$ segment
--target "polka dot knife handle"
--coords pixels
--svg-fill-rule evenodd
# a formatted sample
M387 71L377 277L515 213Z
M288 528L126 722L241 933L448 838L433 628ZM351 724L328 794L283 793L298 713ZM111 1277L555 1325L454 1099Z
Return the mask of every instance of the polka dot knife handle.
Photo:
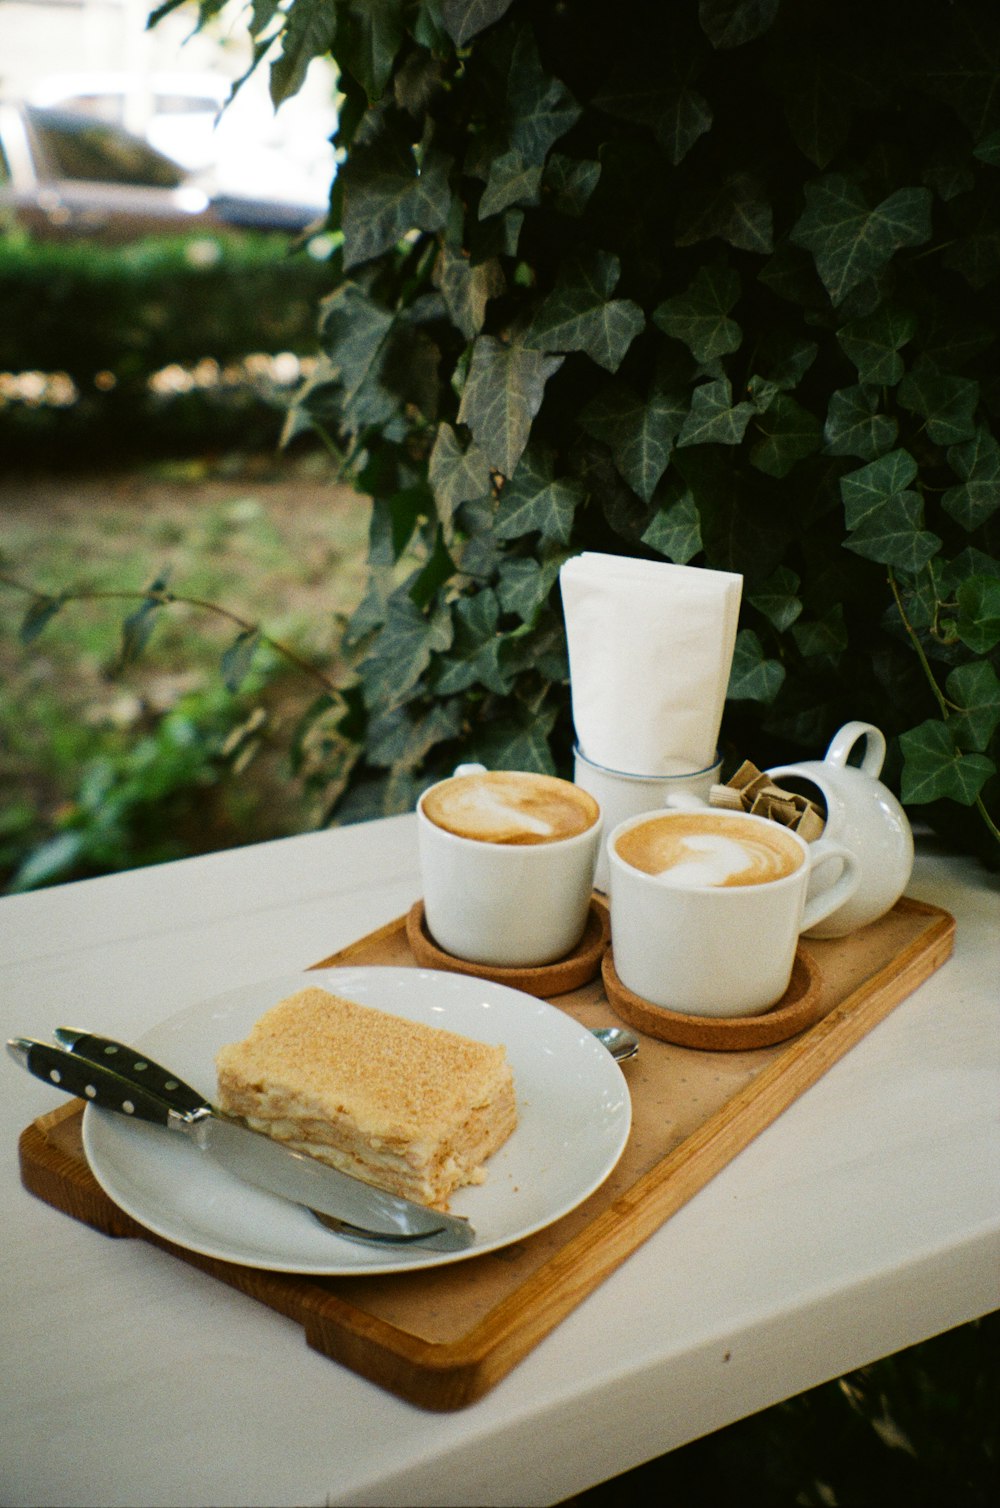
M144 1056L137 1048L108 1038L61 1026L54 1033L57 1042L75 1056L107 1067L131 1082L154 1093L181 1114L209 1110L213 1107L197 1090L181 1080L168 1069Z
M164 1126L176 1122L177 1113L158 1095L104 1066L79 1057L61 1047L25 1038L14 1038L7 1041L8 1050L15 1061L42 1081L111 1111Z

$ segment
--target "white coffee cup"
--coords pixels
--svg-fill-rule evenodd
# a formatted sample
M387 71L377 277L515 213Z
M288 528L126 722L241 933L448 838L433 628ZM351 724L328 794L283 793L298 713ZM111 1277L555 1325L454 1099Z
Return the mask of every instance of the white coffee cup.
M598 801L603 815L606 836L624 819L668 805L680 794L699 798L707 802L712 786L719 781L721 760L701 769L686 768L683 761L676 761L676 768L665 774L643 775L619 771L591 761L578 746L575 751L574 782ZM609 885L608 843L601 844L594 882L596 890L607 892Z
M603 822L598 802L566 780L523 772L488 772L481 766L464 766L423 794L417 806L419 853L426 925L434 941L447 953L466 961L498 967L534 967L551 963L569 954L579 942L586 927ZM583 828L569 836L549 836L539 830L511 839L469 836L447 829L427 813L440 807L441 800L460 793L458 783L472 777L494 782L504 780L544 787L579 811Z
M608 841L611 872L611 938L615 970L624 987L652 1004L685 1014L719 1018L761 1014L781 999L790 982L799 935L846 901L858 883L858 863L851 851L823 837L810 845L790 830L757 815L699 807L647 813L619 824ZM697 846L661 875L628 863L618 845L639 829L648 829L624 845L634 858L645 859L635 848L695 835ZM759 873L778 876L748 883L734 882L730 843L761 856ZM811 877L820 880L829 860L833 871L823 889L806 899ZM729 872L731 883L718 883L719 875Z

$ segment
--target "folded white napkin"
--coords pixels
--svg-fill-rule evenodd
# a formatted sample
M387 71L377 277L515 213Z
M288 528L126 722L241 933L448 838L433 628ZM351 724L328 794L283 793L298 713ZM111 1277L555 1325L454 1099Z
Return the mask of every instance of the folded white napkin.
M702 769L714 762L734 648L743 577L733 573L588 552L567 560L561 569L560 581L568 643L573 720L580 749L590 761L632 774L659 775Z

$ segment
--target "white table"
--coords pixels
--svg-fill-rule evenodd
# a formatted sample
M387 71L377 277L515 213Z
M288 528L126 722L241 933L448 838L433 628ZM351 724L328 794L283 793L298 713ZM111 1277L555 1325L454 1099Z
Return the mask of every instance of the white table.
M23 1126L64 1101L9 1063L3 1080L3 1409L0 1486L4 1504L166 1504L528 1505L552 1503L774 1402L1000 1306L1000 1139L997 1134L1000 965L998 883L973 862L922 849L908 892L958 916L955 957L835 1066L610 1277L480 1403L454 1414L433 1415L399 1400L309 1349L298 1325L142 1241L111 1241L32 1198L19 1185L15 1142ZM0 968L5 1034L48 1037L55 1024L81 1025L130 1040L182 1007L241 983L294 972L405 911L418 892L414 819L410 816L238 850L0 900Z

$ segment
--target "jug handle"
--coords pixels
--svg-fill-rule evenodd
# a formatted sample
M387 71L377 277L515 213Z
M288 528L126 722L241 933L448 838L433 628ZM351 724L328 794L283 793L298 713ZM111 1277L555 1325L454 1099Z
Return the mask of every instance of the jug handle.
M840 728L833 738L825 755L824 762L840 767L844 767L853 748L859 738L866 737L866 746L860 769L876 779L881 772L886 754L886 740L880 729L866 722L852 721Z

